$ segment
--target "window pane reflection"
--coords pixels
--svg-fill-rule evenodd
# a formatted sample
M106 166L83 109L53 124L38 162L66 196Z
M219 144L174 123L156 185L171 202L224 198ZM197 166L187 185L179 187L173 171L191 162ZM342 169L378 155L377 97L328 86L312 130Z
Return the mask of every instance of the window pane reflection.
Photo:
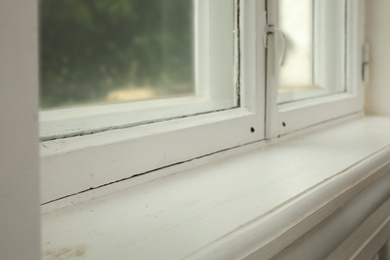
M285 34L287 39L287 52L285 65L279 69L279 88L278 103L284 103L321 96L345 92L345 35L346 31L345 26L345 1L335 0L279 0L279 26Z
M41 109L48 109L95 104L114 103L188 95L194 94L193 27L193 0L40 0L40 66L41 82L40 103Z

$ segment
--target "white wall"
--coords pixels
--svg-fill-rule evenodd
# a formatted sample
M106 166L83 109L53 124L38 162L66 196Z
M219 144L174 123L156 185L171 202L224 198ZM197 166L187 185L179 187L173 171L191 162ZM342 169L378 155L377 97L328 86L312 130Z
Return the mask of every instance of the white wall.
M40 259L40 211L39 204L38 139L37 116L38 93L37 22L37 0L0 0L0 259L9 260Z
M370 68L371 78L369 83L366 87L366 108L367 112L373 114L390 115L390 0L366 0L366 13L367 17L366 24L366 38L370 45L370 53L371 57Z

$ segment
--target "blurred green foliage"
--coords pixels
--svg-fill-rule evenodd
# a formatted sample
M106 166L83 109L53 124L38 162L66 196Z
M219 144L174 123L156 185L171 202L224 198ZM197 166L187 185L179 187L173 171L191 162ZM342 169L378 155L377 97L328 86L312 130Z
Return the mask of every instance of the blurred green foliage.
M167 92L173 91L187 93L192 91L193 79L193 16L192 0L40 0L40 105L42 109L103 101L110 91L130 86L149 86L162 89ZM185 86L181 89L169 88L174 85Z

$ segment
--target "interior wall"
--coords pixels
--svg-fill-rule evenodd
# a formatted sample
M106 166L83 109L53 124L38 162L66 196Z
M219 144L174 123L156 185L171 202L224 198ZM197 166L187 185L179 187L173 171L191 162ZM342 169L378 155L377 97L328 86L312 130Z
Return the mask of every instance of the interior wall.
M385 115L390 116L390 28L390 0L366 0L366 40L370 45L370 81L366 86L366 109L367 113L372 114Z
M37 28L38 24L37 17L37 0L0 0L0 259L7 260L22 260L26 259L35 260L40 259L40 225L38 151L38 121L37 117L38 99L38 61Z

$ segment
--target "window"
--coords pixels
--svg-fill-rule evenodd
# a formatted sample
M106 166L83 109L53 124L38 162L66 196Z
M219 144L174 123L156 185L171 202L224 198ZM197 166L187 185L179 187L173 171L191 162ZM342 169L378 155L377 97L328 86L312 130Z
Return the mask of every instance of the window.
M166 1L157 0L145 2L136 0L114 1L61 1L41 0L41 100L42 140L49 140L133 126L170 119L238 107L239 102L237 42L235 14L238 5L233 1L208 1L204 0ZM91 122L90 118L94 116L97 120Z
M156 1L149 3L141 1L62 1L40 0L41 32L41 108L46 109L126 102L184 95L192 95L194 91L193 58L192 52L194 40L193 25L193 7L191 1Z
M266 134L267 138L272 138L332 119L361 111L363 107L363 85L361 79L361 60L363 40L364 7L362 1L356 0L286 0L272 1L268 0L267 5L268 40L267 45L267 105ZM284 50L286 54L285 63L281 66L279 57L283 57Z
M279 68L278 104L282 104L299 100L345 92L345 37L346 33L345 22L349 14L346 11L346 1L318 0L281 0L279 6L279 21L280 27L286 36L286 55L284 65Z
M163 167L227 149L264 139L264 63L257 62L264 59L264 49L258 44L256 31L262 31L264 23L256 18L256 10L264 10L263 4L256 1L215 0L145 1L132 0L100 1L68 1L59 3L48 0L40 0L42 17L49 13L48 18L41 17L41 41L42 78L43 90L40 95L43 101L41 114L42 162L43 198L45 202L74 193L130 177ZM174 90L165 90L171 94L143 100L111 104L107 97L135 90L155 90L164 85L175 90L182 84L189 86L178 94L172 94ZM88 83L91 79L103 91L98 94L81 94L86 98L75 100L69 99L58 105L51 103L52 95L46 95L44 91L76 91L81 78L82 87L92 89ZM82 23L87 29L75 28L71 33L78 36L65 36L67 30L57 30L60 26L75 27L74 23ZM142 19L137 21L143 29L129 36L131 27L130 19ZM184 12L177 32L173 31L177 22L171 13ZM66 47L64 40L59 41L64 51L59 51L57 46L48 47L63 37L72 39ZM77 65L63 67L72 60L66 55L71 46L74 52L72 64ZM154 48L151 56L146 55L150 44ZM114 30L126 23L130 28ZM131 52L135 47L139 56L133 57ZM61 74L61 85L54 86ZM78 37L85 37L85 42L77 42ZM60 93L55 99L62 102ZM51 52L46 62L46 51ZM132 8L136 8L137 12L131 13ZM110 17L111 8L115 15ZM66 83L63 74L68 77ZM49 183L61 183L54 186ZM148 23L151 16L153 23ZM149 72L142 74L143 69Z
M59 3L48 0L40 0L41 12L41 56L42 72L41 113L42 201L47 202L72 194L228 149L275 137L331 119L362 111L362 94L359 76L362 37L359 13L362 9L361 2L352 0L341 1L275 0L264 1L250 0L206 0L148 1L128 0L104 1L67 1ZM51 91L77 91L84 98L63 98L61 93L56 97L49 95ZM286 64L280 68L279 64L283 35L286 39ZM56 35L59 26L74 26L72 33L78 36ZM55 5L64 5L59 9L67 15L56 15L51 11ZM93 82L98 91L79 92L79 88L92 89L88 82ZM306 35L306 41L300 43L301 35L293 36L296 31ZM74 58L67 56L69 46L74 47ZM293 22L301 11L302 24ZM286 12L293 1L295 12ZM324 42L321 38L330 36L333 40ZM297 78L296 67L303 68ZM140 28L134 29L135 24L140 24ZM68 47L64 38L69 37ZM73 23L84 25L84 29ZM337 12L337 20L332 16ZM173 13L179 13L175 19Z

